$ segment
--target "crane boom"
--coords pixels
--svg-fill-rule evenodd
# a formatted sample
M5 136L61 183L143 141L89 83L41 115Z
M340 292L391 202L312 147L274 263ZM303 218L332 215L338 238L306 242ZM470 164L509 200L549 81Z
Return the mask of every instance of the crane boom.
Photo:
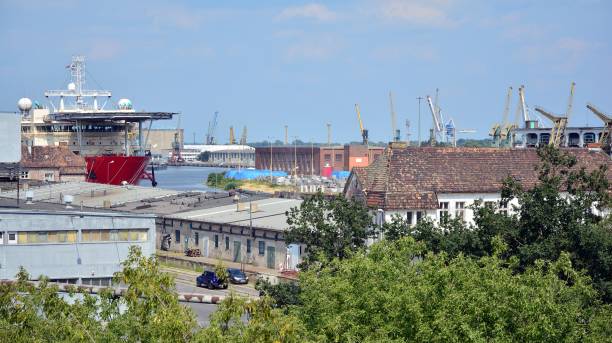
M561 140L563 136L568 121L567 117L557 116L545 110L540 107L536 106L535 110L540 113L553 122L553 127L551 130L551 136L548 144L555 147L559 147L561 144Z
M570 93L568 101L568 104L566 112L565 117L569 120L570 115L573 108L574 89L576 84L575 82L572 82L570 88Z
M441 120L440 119L437 111L434 105L430 96L429 95L426 97L431 112L434 123L434 128L437 133L441 132L443 129L442 125L443 125Z
M512 87L509 87L508 90L505 102L504 110L502 118L502 122L501 125L505 127L508 121L508 117L510 106L510 102L512 94Z
M519 95L521 104L521 108L524 122L526 122L530 120L529 113L528 115L527 107L525 101L525 87L523 84L519 89Z
M593 105L589 103L586 107L593 112L596 116L604 122L604 129L599 141L600 144L607 146L607 149L610 149L612 144L612 117L608 116L598 109Z
M368 142L368 131L365 129L364 128L361 117L359 106L358 104L355 104L355 108L358 120L360 131L361 137L362 135L362 140L363 144L367 144Z
M392 92L389 92L390 109L391 115L392 136L392 141L396 141L396 142L400 140L400 136L398 128L397 130L396 114L394 109L393 96Z
M218 122L218 111L215 111L212 121L210 122L209 123L208 129L206 137L206 144L211 145L215 144L215 132Z

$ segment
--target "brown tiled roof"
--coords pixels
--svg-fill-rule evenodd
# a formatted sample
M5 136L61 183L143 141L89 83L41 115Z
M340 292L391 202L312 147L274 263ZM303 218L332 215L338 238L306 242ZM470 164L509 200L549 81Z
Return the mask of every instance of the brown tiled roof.
M387 149L382 156L367 167L353 169L353 174L364 193L368 207L387 209L433 209L438 207L437 193L495 193L500 191L503 179L509 176L517 179L526 187L533 187L539 179L535 167L540 161L536 150L532 149L459 148L410 147ZM612 166L610 158L603 153L585 150L567 149L578 159L578 166L584 166L590 171L603 164L609 165L608 178L612 181Z
M86 170L86 163L83 157L75 154L65 146L35 146L29 151L28 147L22 145L22 152L21 167L26 168L59 168L61 174L85 174Z

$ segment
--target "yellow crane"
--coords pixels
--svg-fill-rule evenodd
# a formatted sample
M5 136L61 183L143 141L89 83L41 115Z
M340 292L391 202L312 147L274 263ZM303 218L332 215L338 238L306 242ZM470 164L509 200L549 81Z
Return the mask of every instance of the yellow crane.
M553 122L553 127L552 127L549 141L549 145L556 147L561 146L562 140L564 136L565 129L566 129L573 106L574 89L576 84L572 81L570 89L570 93L568 101L568 105L566 111L565 116L559 116L555 115L548 111L547 111L540 107L536 106L535 110L543 115Z
M512 94L512 87L509 87L507 93L505 101L504 110L502 117L502 123L495 123L492 127L489 135L492 136L493 142L493 146L497 146L497 147L501 146L502 142L507 136L508 127L506 127L507 123L509 109L510 105L510 101Z
M589 103L586 107L590 110L600 119L604 122L604 129L599 140L602 147L606 147L609 150L612 146L612 117L605 114L593 105Z
M361 117L359 106L358 104L355 104L355 108L357 115L360 131L360 133L362 137L362 143L365 145L369 144L368 143L368 130L364 128Z
M233 126L230 126L229 131L229 144L231 145L236 144L235 136L234 131L234 130Z

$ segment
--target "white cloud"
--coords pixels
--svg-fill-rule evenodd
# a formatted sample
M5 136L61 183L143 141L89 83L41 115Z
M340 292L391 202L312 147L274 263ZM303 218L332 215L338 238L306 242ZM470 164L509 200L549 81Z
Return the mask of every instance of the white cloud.
M546 63L547 66L557 70L573 71L579 63L580 64L592 51L597 45L584 40L571 37L563 37L555 40L546 41L525 45L519 48L517 58L519 61L532 64L542 63Z
M450 17L450 12L452 5L452 0L386 0L379 3L378 15L387 20L402 22L420 26L447 27L453 26L458 23Z
M325 6L320 4L312 3L301 6L290 7L283 9L280 13L277 18L280 19L305 18L310 19L314 19L320 21L331 21L337 18L336 13L332 11Z
M203 12L198 10L190 10L184 7L171 5L173 6L167 6L154 8L150 8L145 11L145 15L153 20L156 25L163 26L169 26L184 29L196 29L203 23L205 16Z

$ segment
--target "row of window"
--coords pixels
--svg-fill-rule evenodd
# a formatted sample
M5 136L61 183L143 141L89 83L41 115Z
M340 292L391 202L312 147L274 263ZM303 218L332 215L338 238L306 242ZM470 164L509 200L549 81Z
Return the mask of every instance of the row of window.
M57 243L73 243L77 242L77 230L56 230L52 231L31 231L9 232L7 235L7 244L34 244ZM96 230L82 230L81 242L90 242L139 241L148 241L148 229L142 229L105 230L94 229ZM5 244L4 233L0 231L0 244Z
M439 202L439 219L441 223L447 223L451 217L449 209L449 202ZM496 210L500 213L504 214L508 214L507 204L503 204L502 202L490 201L485 201L483 206ZM465 218L466 202L455 202L455 217L463 220Z
M259 255L265 255L265 241L260 240L258 243L258 251ZM249 254L252 252L252 240L247 238L246 243L246 253ZM219 236L217 233L214 237L214 248L219 250ZM230 250L230 237L226 235L225 240L225 250ZM199 232L194 232L194 241L196 246L199 246ZM175 240L180 243L180 230L175 230Z

